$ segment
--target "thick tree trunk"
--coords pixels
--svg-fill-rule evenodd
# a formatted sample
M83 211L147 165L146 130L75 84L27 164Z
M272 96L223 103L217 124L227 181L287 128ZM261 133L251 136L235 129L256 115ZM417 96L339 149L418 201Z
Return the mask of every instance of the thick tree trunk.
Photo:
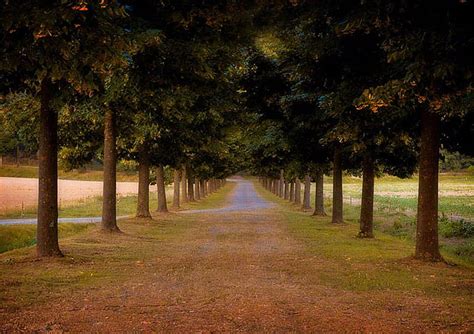
M148 153L144 145L140 148L139 155L139 164L138 168L139 172L138 197L136 217L145 218L150 218L151 216L149 209L149 176L150 166Z
M208 180L204 180L203 183L204 181L203 186L204 196L207 197L209 193L209 184Z
M200 200L201 198L200 181L200 179L199 178L195 178L195 198L196 200Z
M438 172L439 156L440 134L439 126L440 121L439 116L426 110L421 110L421 127L420 150L419 173L418 205L417 218L416 245L415 257L425 261L438 261L442 260L439 250L438 237Z
M315 193L315 209L313 213L313 215L318 216L326 216L326 214L324 208L324 176L322 172L318 171L316 174L315 179L316 186Z
M206 197L207 193L206 195L205 186L205 180L201 179L200 182L200 188L199 186L200 192L200 197L202 198Z
M193 202L195 201L194 192L194 177L190 175L189 174L188 181L188 195L189 201Z
M359 237L368 238L373 238L373 213L374 191L374 181L375 177L374 166L374 161L370 155L365 155L363 163L363 174L362 197L361 201L360 222L360 228Z
M58 213L57 178L58 174L57 159L57 114L50 106L51 94L50 96L51 82L47 79L43 79L41 86L40 97L41 101L40 114L39 143L39 177L38 200L37 227L37 231L36 235L37 243L36 248L38 256L43 257L62 256L58 242Z
M310 192L311 188L311 177L307 174L305 175L304 184L304 189L303 206L303 210L310 210L311 208Z
M340 148L336 148L334 153L333 166L333 198L332 219L332 223L343 223L343 201L342 178L342 156Z
M286 180L284 182L284 194L283 198L286 200L288 200L289 196L289 182L290 181Z
M295 193L294 200L295 204L300 205L301 205L301 182L299 178L296 178L295 185Z
M118 232L119 229L116 223L116 165L117 161L116 140L116 134L115 113L110 109L106 109L104 117L104 149L103 166L104 170L103 191L103 198L102 219L101 226L102 230L112 232Z
M164 170L163 165L159 165L156 169L155 171L156 175L157 193L158 203L157 212L165 213L168 212L167 205L166 197L166 193L164 177Z
M295 201L294 200L295 192L295 183L292 179L290 182L289 200L291 202Z
M175 209L179 209L180 207L180 179L181 173L179 169L174 169L173 180L173 203L172 207Z
M182 168L181 180L181 184L182 188L181 195L182 202L184 203L188 202L187 185L187 174L186 167L184 164Z

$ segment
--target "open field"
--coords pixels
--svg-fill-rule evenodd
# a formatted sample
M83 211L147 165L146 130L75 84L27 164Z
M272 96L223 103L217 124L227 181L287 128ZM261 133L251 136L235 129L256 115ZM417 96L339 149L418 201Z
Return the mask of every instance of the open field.
M474 177L472 173L460 173L456 174L440 174L440 188L439 209L440 213L439 226L441 249L453 256L457 257L474 264ZM409 179L401 179L389 176L385 176L375 180L374 216L375 234L383 232L399 238L406 239L410 242L414 242L416 226L416 214L418 178L414 177ZM343 185L344 193L344 216L346 221L357 225L359 220L361 191L362 183L360 178L345 176ZM332 208L332 178L325 177L324 193L326 213L330 216ZM311 204L314 209L314 200L315 184L312 183Z
M5 177L0 177L0 215L5 216L12 212L30 211L35 211L38 199L38 180L31 178ZM102 181L61 180L58 180L58 198L60 206L73 205L81 200L84 201L91 197L101 196L103 188ZM138 183L134 182L117 182L117 194L123 196L137 193L138 189ZM150 187L150 191L156 191L154 187Z
M439 208L440 214L459 216L474 220L474 173L465 172L463 173L441 173L439 179ZM375 180L375 205L382 208L385 207L395 210L413 212L416 210L418 190L418 176L406 179L402 179L390 176L383 176ZM361 178L355 177L345 176L343 180L343 187L345 202L356 204L360 203L362 184ZM331 198L332 194L332 177L325 177L325 186L324 184L325 197ZM315 186L313 182L312 187L312 199L314 202L314 194Z
M267 200L277 203L279 207L249 212L228 212L224 214L191 214L173 213L154 217L154 220L130 219L118 222L123 234L103 234L93 227L59 241L66 257L58 259L36 259L32 247L11 251L0 255L0 301L0 331L109 332L331 332L471 332L474 328L474 268L451 257L454 265L424 263L412 260L413 243L380 232L373 241L354 238L358 227L354 224L332 225L328 217L312 217L257 186L257 191ZM221 191L194 205L195 209L223 206L233 186L229 183Z
M65 171L60 169L58 172L58 178L68 180L97 181L102 181L103 177L103 172L99 170L79 170ZM19 167L8 165L4 165L0 167L0 177L10 177L33 178L38 178L38 167L34 166L19 166ZM138 172L129 172L117 171L117 181L122 182L138 182Z

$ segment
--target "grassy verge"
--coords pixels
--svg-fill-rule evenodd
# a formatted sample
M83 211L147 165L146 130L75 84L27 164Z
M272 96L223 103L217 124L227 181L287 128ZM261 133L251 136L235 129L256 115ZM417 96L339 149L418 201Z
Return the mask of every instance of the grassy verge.
M0 302L3 309L14 309L44 302L78 289L84 289L100 286L112 286L147 269L151 260L166 251L166 242L180 238L196 220L192 215L182 215L170 214L156 216L152 219L136 219L132 218L119 221L119 226L123 233L119 234L104 234L95 226L71 225L75 228L79 226L84 228L83 233L68 235L65 230L60 241L60 246L65 255L65 258L49 259L36 259L33 247L25 247L0 254L0 269L2 273L0 281ZM229 183L219 191L198 202L188 205L197 209L222 206L225 202L227 195L233 190L233 184ZM13 231L6 228L0 232L2 236L9 234ZM39 265L43 270L37 270Z
M0 253L10 250L23 247L34 245L35 241L36 225L0 225ZM74 218L77 217L88 217L101 216L102 204L102 197L93 197L59 211L60 217ZM204 209L224 206L229 193L234 189L235 183L228 183L224 188L199 201L184 203L179 210L198 209ZM128 196L124 197L119 197L117 203L117 216L133 216L136 212L137 196ZM60 238L69 236L82 231L86 229L90 224L77 224L59 223ZM156 206L157 198L156 193L150 193L150 206L152 213ZM168 196L167 203L171 209L172 197ZM27 216L30 217L35 217L35 211L30 211ZM13 217L18 218L18 216Z
M375 243L381 242L380 246L392 249L392 245L385 245L383 241L390 240L390 243L394 243L400 246L396 248L394 259L412 256L414 252L414 244L415 222L414 217L400 212L377 209L374 212L374 220L376 235ZM446 238L441 235L441 251L444 257L449 261L456 264L467 266L474 268L474 238ZM328 224L330 221L330 216L332 208L330 200L326 198L325 203L325 207L328 217L311 217L309 213L298 212L300 208L292 204L285 200L279 198L267 191L257 182L255 182L257 188L260 194L271 201L275 201L280 204L286 209L285 214L289 215L289 219L293 221L298 219L309 224L307 228L314 228L315 223L321 223ZM345 202L344 209L344 218L346 223L343 228L343 233L352 241L347 243L352 245L349 249L353 249L354 244L364 243L365 241L357 238L360 206L350 205ZM333 238L329 231L335 229L340 229L340 227L329 226L325 229L328 238ZM440 230L443 231L444 223L440 223ZM315 234L321 232L320 228L316 230Z
M76 180L91 181L103 181L103 172L99 170L77 170L69 171L59 170L58 177L60 179ZM0 169L0 177L13 177L34 178L38 178L38 167L34 166L2 166ZM138 182L138 177L136 172L129 172L117 171L117 181L122 182Z
M337 291L346 291L357 294L365 294L369 300L388 299L391 305L402 307L407 298L413 303L429 303L448 310L442 314L426 314L426 321L442 321L447 328L454 323L469 323L472 319L473 306L472 302L473 294L474 263L466 261L443 250L443 255L452 264L438 263L425 263L412 259L414 249L412 241L379 232L375 239L357 239L358 226L351 219L342 224L332 225L329 217L315 217L300 211L293 205L275 196L257 184L258 192L265 198L279 204L278 211L285 217L283 221L290 234L302 243L304 252L316 261L313 268L315 285L331 287ZM289 273L296 281L299 275L307 275L299 272L295 269L288 268ZM346 215L351 213L346 211Z
M36 225L0 225L0 253L19 248L20 248L36 245ZM59 238L63 238L85 231L95 224L83 224L61 223L59 226Z

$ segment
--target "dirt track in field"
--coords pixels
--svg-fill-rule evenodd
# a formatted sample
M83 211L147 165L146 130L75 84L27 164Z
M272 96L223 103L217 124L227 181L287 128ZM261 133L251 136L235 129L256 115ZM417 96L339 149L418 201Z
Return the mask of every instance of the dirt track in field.
M34 207L37 205L38 191L38 179L28 178L6 177L0 177L0 213L12 210L20 210L23 202L23 207ZM92 181L62 180L58 180L58 193L59 201L63 204L73 202L78 200L96 196L101 196L103 184L101 181ZM121 195L136 194L138 190L138 183L134 182L117 182L117 193ZM155 187L150 187L150 191L156 191Z
M0 312L0 330L7 332L21 331L32 332L95 332L99 333L146 332L206 333L223 332L281 333L290 332L338 332L349 333L360 332L385 333L408 332L418 333L469 329L473 324L457 324L453 327L437 321L426 321L433 315L446 311L445 307L422 295L396 294L380 291L355 292L327 287L318 278L318 273L324 270L329 261L315 256L309 256L300 242L290 236L281 217L273 210L267 208L249 211L211 212L204 211L193 216L193 222L182 236L159 242L144 239L155 247L151 257L144 257L143 261L124 263L119 268L129 273L125 281L109 281L98 287L80 290L51 299L46 305L33 305L17 310ZM238 185L232 198L243 200L256 196L254 188ZM117 245L129 246L130 236L124 235Z

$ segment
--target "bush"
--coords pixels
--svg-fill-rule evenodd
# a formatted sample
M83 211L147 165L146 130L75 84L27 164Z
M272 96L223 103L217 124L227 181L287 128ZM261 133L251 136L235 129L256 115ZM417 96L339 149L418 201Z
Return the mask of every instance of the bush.
M450 238L453 237L469 238L474 236L474 223L467 221L463 219L456 220L452 220L443 215L439 220L439 226L440 234L444 237Z

